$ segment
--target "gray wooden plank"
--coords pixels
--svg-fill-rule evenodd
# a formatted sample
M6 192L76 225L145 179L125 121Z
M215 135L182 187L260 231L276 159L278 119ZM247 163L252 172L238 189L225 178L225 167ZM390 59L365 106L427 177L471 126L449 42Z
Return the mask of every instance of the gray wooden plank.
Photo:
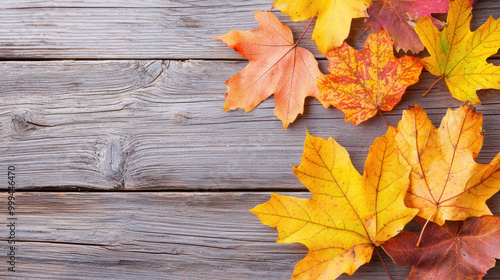
M205 2L203 6L194 5L166 8L52 8L10 9L0 10L0 17L4 23L0 28L0 57L5 59L20 58L130 58L192 59L197 58L242 59L238 54L213 37L227 33L232 29L253 29L259 27L254 18L254 10L268 10L272 5L267 1L255 1L243 4L239 2L210 0ZM303 22L293 24L300 29L304 29L307 24Z
M0 28L0 59L85 59L94 58L157 59L243 59L219 40L214 40L213 36L222 35L233 29L242 30L250 30L258 27L254 19L254 10L269 10L273 1L258 0L246 1L213 0L167 1L147 0L149 1L131 0L119 4L120 1L104 2L91 0L57 1L10 1L0 3L0 17L2 21ZM479 1L474 8L473 26L477 27L487 19L490 14L499 17L500 1ZM363 46L365 38L369 32L361 36L366 26L363 19L355 19L348 42L359 49ZM308 22L289 22L289 15L282 15L277 9L275 12L283 22L290 26L296 38L300 37ZM300 44L314 53L316 57L322 58L311 38L312 28Z
M1 138L0 145L0 166L15 165L21 172L22 189L54 188L105 189L304 189L292 173L292 166L300 163L306 127L312 135L326 138L331 136L348 149L356 169L361 171L369 148L375 137L383 135L387 128L379 116L357 126L343 122L344 114L335 108L324 109L318 101L311 99L306 100L305 114L284 131L280 120L273 116L274 101L271 97L247 114L240 110L223 112L225 80L243 68L246 62L195 61L53 61L49 62L6 62L0 64L0 96L2 100L0 107ZM426 109L435 125L439 124L448 107L456 108L463 104L451 97L442 81L425 97L420 96L437 78L424 71L419 82L410 88L393 111L384 114L390 125L396 125L404 109L416 102ZM486 90L481 96L484 105L477 109L484 114L485 144L478 160L485 164L499 152L500 139L498 90ZM323 60L322 69L327 65Z
M270 193L132 193L118 192L64 193L40 192L28 193L18 192L16 196L17 210L16 232L17 258L15 274L9 273L5 263L1 265L0 276L4 279L118 279L124 280L141 278L148 279L290 279L295 263L305 256L307 249L299 244L276 244L277 233L275 229L261 224L257 218L247 210L270 199ZM338 279L388 279L379 259L375 255L371 262L363 266L351 277L344 275ZM385 254L385 260L395 280L405 279L409 268L396 267ZM500 271L497 266L483 279L499 279ZM500 213L500 205L497 198L490 206L496 214ZM2 227L1 243L6 244L6 227ZM285 193L292 196L307 197L305 193ZM0 201L6 202L6 194L2 192ZM1 211L0 220L5 221L6 213ZM6 246L2 244L1 249L5 259Z
M225 0L212 1L200 0L185 0L181 1L177 0L110 0L106 1L94 0L3 0L0 7L4 9L17 9L40 8L191 8L196 8L208 6L214 4L221 7L227 5L240 6L251 5L255 5L259 3L267 4L267 8L271 7L273 1L267 0L237 1Z

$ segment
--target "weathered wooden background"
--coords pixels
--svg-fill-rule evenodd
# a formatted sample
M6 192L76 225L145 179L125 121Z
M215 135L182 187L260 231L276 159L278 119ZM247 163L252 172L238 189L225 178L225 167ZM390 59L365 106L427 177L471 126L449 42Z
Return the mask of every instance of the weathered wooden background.
M312 135L325 137L332 136L348 150L356 167L361 171L370 144L387 129L379 116L356 127L343 121L343 113L333 108L326 110L316 100L308 99L304 114L285 131L280 121L273 116L274 100L269 99L245 115L242 110L223 112L225 81L248 63L215 37L232 29L247 30L257 28L253 11L271 9L272 0L107 0L1 0L0 5L0 77L1 174L5 174L9 165L16 166L17 261L15 274L8 272L6 261L8 231L5 226L0 227L0 279L289 279L296 262L305 256L306 248L298 244L276 244L277 231L262 224L247 209L268 200L272 192L308 197L306 190L293 175L292 166L300 163L306 127ZM421 95L437 78L424 71L419 82L409 88L400 104L386 115L389 124L396 125L405 107L416 102L425 108L436 126L449 108L457 108L462 103L453 99L441 81L425 99ZM484 114L485 143L478 160L485 164L500 151L500 90L486 90L480 95L484 105L477 108ZM500 0L479 0L474 9L473 28L477 28L491 14L497 19L500 15ZM388 279L379 259L374 257L371 263L361 267L351 278L344 275L341 279ZM355 19L348 42L360 50L367 35L361 35L366 23ZM6 224L7 214L6 176L1 179L0 224ZM299 36L308 22L292 22L278 11L273 12ZM384 255L394 279L404 279L410 269L397 267ZM300 44L314 52L325 74L327 63L309 38ZM500 214L500 195L488 201L495 214ZM500 268L490 269L485 279L500 279ZM499 66L500 55L489 60Z

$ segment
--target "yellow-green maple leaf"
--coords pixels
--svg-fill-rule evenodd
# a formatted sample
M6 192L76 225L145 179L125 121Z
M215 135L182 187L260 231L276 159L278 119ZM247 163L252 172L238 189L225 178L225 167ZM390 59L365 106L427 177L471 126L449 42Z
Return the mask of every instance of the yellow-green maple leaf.
M500 89L500 68L485 61L488 57L496 53L500 47L500 19L495 21L491 16L483 25L474 32L470 31L471 12L472 8L469 0L457 0L451 3L446 26L441 32L436 28L428 17L422 18L417 22L415 30L424 44L431 56L424 58L422 62L427 70L434 75L444 77L452 96L462 101L469 101L474 104L481 104L475 90L482 89Z
M372 0L275 0L273 5L284 13L290 15L292 21L299 21L311 18L317 16L317 18L313 34L312 39L316 41L319 50L324 53L336 47L341 46L343 42L349 34L352 18L367 17L367 8L372 4Z
M395 129L391 126L385 136L376 139L369 152L365 166L365 172L362 177L352 165L347 151L331 138L327 140L307 135L301 164L294 168L294 173L312 194L311 200L273 194L271 200L258 206L251 210L264 224L278 228L279 235L277 242L284 243L300 242L309 248L309 254L295 266L292 279L334 279L344 272L350 274L363 264L369 262L374 248L395 235L415 216L418 210L407 208L403 200L409 185L409 175L410 169L404 161L400 161L394 137Z

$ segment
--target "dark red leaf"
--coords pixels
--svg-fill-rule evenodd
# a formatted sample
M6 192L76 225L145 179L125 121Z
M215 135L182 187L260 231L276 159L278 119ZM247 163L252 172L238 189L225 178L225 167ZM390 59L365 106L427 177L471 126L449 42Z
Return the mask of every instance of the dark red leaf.
M443 280L450 279L480 279L486 274L487 270L495 266L495 258L500 258L500 217L492 216L471 217L465 221L448 221L442 226L430 222L425 230L419 247L416 246L420 233L405 231L384 243L382 247L398 266L412 266L408 280L438 279ZM417 217L417 221L422 225L426 221L422 219Z

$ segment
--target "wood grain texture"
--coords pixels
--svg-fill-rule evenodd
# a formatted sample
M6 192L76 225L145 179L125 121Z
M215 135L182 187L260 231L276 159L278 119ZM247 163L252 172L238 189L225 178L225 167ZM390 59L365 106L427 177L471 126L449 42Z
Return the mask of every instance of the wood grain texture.
M260 224L258 218L246 210L270 199L270 193L156 193L111 193L107 192L91 193L21 193L17 195L17 232L16 239L18 263L15 279L33 279L33 274L38 279L143 279L253 279L257 280L274 279L289 279L296 262L304 257L308 249L299 244L276 244L277 233L275 229ZM338 279L386 279L386 273L380 261L375 255L370 263L361 267L354 276L344 275ZM384 257L395 280L405 278L410 269L395 266L384 253ZM500 269L494 267L484 279L500 279ZM500 214L500 204L489 204L494 213ZM5 244L6 229L2 226L0 243ZM307 197L305 193L285 193L292 196ZM6 270L0 268L0 277L7 277ZM0 196L3 205L6 201L6 196L4 192ZM4 220L6 216L3 212L0 218Z
M2 21L0 28L0 59L87 59L91 58L160 59L242 59L234 51L228 48L219 40L214 40L213 37L224 34L233 29L240 30L249 30L259 27L254 19L254 10L270 10L272 2L267 0L241 1L218 0L160 1L156 0L100 1L93 0L77 1L37 1L33 0L17 1L10 0L0 3L0 17ZM500 1L479 1L474 7L473 27L477 28L491 14L498 19L500 15ZM364 38L360 38L366 26L363 19L355 19L347 42L359 50L364 45ZM278 9L274 11L285 24L290 26L296 38L300 37L308 21L291 22L288 15L282 15ZM300 45L310 50L319 58L324 58L318 51L314 41L310 40L312 32L312 27Z
M7 9L49 8L190 8L194 9L202 7L206 7L211 5L215 8L230 5L235 6L233 7L264 4L269 9L272 5L272 1L266 0L239 1L221 0L216 1L198 0L141 0L110 0L106 1L96 0L4 0L1 7Z
M305 113L285 131L280 120L273 116L274 102L272 97L247 114L240 110L223 112L225 86L223 82L244 67L247 62L191 61L55 61L51 62L6 62L0 64L0 95L3 101L0 105L0 121L2 132L0 167L15 164L21 175L23 189L51 188L106 189L277 189L304 189L292 173L292 166L300 163L306 127L313 136L332 137L347 148L357 169L361 172L369 147L377 136L383 135L387 128L379 116L357 126L343 122L344 114L334 108L324 109L318 101L308 98ZM396 125L404 109L416 101L427 111L435 125L439 124L448 107L456 108L463 104L451 97L442 81L426 98L420 96L436 78L425 72L418 83L410 88L393 112L384 113L389 124ZM480 162L488 162L499 152L500 140L498 90L489 90L480 95L484 105L477 110L484 113L485 144L479 158Z
M292 166L300 163L306 127L311 135L334 138L347 149L356 168L361 172L369 148L375 137L385 134L386 126L379 116L357 126L343 122L344 115L334 108L325 109L315 100L308 98L304 114L285 131L281 122L273 116L274 101L271 97L247 114L240 110L223 112L225 81L245 67L247 62L220 41L212 39L233 29L248 30L258 27L254 19L254 10L270 10L272 0L233 1L224 0L2 0L0 4L0 131L0 168L16 165L18 236L18 273L8 274L4 256L0 268L0 279L256 279L289 279L296 263L305 256L306 248L299 244L276 244L277 230L263 225L247 210L268 200L271 192L307 197L306 190L292 173ZM416 102L426 110L434 124L438 125L448 107L457 108L462 103L452 98L442 80L425 98L421 96L437 78L424 71L419 82L408 89L399 105L385 116L389 124L396 125L404 109ZM484 90L480 95L483 105L477 108L484 116L485 144L479 156L480 163L488 163L500 150L500 90ZM473 30L490 16L499 17L500 1L482 0L474 5ZM362 266L352 278L344 275L339 279L388 279L380 261L375 257L370 264ZM0 255L7 254L6 193L1 192L0 201ZM361 35L366 26L363 19L356 19L347 42L360 50L369 31ZM320 61L321 70L326 73L327 63L311 40L312 28L300 44L313 52ZM307 22L290 22L288 16L274 10L279 19L291 27L296 39L302 34ZM405 279L409 269L397 267L384 255L394 279ZM496 215L500 214L500 199L497 194L488 203ZM497 265L484 279L500 279L500 269ZM500 66L499 54L489 60ZM0 190L6 190L6 184L0 184Z

